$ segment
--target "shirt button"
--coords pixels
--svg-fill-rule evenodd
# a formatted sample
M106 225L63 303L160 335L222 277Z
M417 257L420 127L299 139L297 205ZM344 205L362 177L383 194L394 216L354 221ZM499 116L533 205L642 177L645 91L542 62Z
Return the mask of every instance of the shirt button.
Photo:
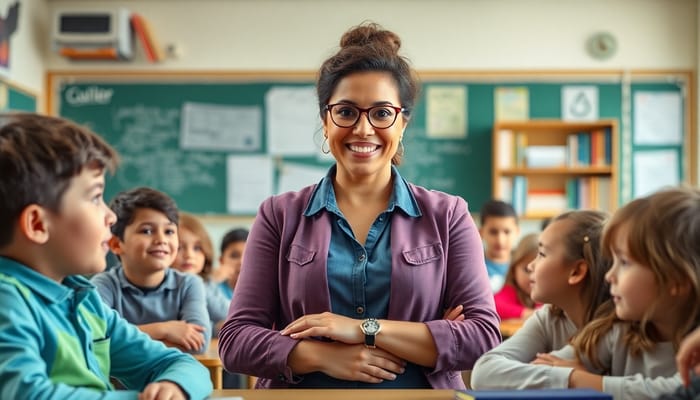
M360 263L361 262L365 260L365 255L363 254L361 254L358 259L359 259Z
M356 308L356 313L359 314L363 314L364 312L364 308L360 306Z

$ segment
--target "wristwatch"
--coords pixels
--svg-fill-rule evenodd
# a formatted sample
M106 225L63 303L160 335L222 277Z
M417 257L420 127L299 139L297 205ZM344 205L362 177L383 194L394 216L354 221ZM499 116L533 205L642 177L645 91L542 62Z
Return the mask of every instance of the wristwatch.
M365 336L365 346L369 348L376 348L375 339L376 335L380 332L381 326L378 320L374 318L370 318L363 320L360 326Z

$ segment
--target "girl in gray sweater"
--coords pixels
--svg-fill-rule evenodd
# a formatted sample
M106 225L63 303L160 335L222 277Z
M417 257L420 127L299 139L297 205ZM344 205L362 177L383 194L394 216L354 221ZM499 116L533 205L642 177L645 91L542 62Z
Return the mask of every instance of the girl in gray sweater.
M536 311L516 334L482 356L475 365L471 377L472 387L476 389L506 389L567 387L569 372L531 364L538 354L562 348L579 329L594 317L599 306L609 299L609 289L603 278L612 263L601 255L600 244L603 228L608 216L602 212L586 210L567 212L558 216L544 229L539 238L537 258L528 265L531 275L531 297L534 301L548 304Z

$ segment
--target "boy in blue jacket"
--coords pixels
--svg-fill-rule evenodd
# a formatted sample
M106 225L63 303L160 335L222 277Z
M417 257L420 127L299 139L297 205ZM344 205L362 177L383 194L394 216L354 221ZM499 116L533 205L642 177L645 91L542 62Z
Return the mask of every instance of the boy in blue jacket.
M213 390L207 369L190 356L151 339L103 304L96 290L82 275L98 273L105 268L105 256L111 235L110 228L117 218L103 201L105 169L113 171L117 162L116 152L94 133L67 120L33 114L10 114L0 120L0 287L0 378L0 399L39 398L134 398L157 399L202 399ZM110 379L116 380L130 391L115 391Z

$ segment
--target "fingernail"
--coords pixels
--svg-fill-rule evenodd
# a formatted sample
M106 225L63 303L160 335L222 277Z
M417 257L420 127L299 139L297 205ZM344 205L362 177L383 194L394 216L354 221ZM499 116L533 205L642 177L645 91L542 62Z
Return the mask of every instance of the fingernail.
M401 375L402 374L405 372L405 368L401 368L400 371Z
M390 380L392 380L392 381L396 379L398 377L394 374L391 374Z

